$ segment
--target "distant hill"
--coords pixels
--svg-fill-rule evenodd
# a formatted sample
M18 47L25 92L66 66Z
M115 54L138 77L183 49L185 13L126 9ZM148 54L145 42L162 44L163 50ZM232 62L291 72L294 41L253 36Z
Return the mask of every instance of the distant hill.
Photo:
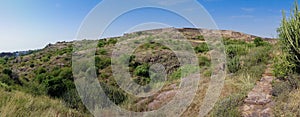
M183 33L188 39L194 39L198 37L196 36L203 35L204 35L208 37L213 36L217 36L221 35L223 38L227 38L241 40L248 41L252 41L256 38L258 38L258 37L270 42L275 43L277 40L273 38L269 38L261 37L253 35L240 32L229 30L214 30L210 29L192 28L176 28L179 32ZM142 32L153 33L160 32L164 30L171 29L169 28L164 28L160 29L156 29L143 31L133 32L134 33L144 33ZM133 33L128 33L131 34Z
M27 50L29 51L24 51L10 52L4 52L0 53L0 57L14 57L21 56L33 53L34 52L39 50Z

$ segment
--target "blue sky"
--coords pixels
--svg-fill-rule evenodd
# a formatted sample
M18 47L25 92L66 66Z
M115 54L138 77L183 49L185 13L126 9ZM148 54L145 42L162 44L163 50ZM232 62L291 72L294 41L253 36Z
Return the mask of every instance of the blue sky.
M47 44L59 41L69 41L74 40L81 23L87 15L101 0L0 0L0 52L36 49L42 48ZM266 37L277 37L276 29L280 23L282 10L290 11L290 9L293 4L294 0L197 0L210 14L220 29L233 30ZM125 27L129 27L145 21L160 22L164 23L168 22L168 25L175 27L192 27L189 23L182 20L177 16L162 10L148 9L142 9L139 11L135 11L121 16L108 31L104 36L117 36L124 33ZM185 0L152 0L163 5L179 5L187 10L193 10L189 5L184 4ZM111 11L104 11L108 14L115 9L111 7Z

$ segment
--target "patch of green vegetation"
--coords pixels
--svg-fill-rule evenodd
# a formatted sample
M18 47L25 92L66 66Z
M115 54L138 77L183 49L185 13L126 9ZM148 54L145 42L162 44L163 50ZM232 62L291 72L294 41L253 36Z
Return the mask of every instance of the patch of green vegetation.
M194 48L195 52L200 53L204 53L209 51L209 48L207 44L205 43L200 43L199 45Z
M103 39L101 40L99 40L97 46L97 47L101 48L105 46L107 44L105 40Z
M199 66L201 67L210 66L211 65L211 61L208 57L204 56L199 56L198 58Z
M173 72L170 76L171 80L175 80L186 77L187 76L192 74L193 73L197 73L195 72L199 71L199 67L191 65L188 65L180 67L177 71Z
M137 66L135 69L133 73L138 77L134 78L134 81L138 84L143 86L150 83L151 79L150 78L149 70L150 66L147 64L144 64Z
M281 50L279 51L280 55L276 57L274 67L274 72L276 76L282 78L291 74L298 73L300 73L300 47L299 42L300 42L299 38L300 34L294 32L299 32L300 28L300 13L297 2L295 2L295 6L292 11L290 18L286 18L284 11L283 14L283 18L281 24L281 25L278 29L279 36L280 40L279 45Z
M118 87L117 87L103 83L99 82L101 83L101 86L105 93L109 98L111 101L118 105L123 103L127 98L127 96L125 92L121 89Z
M254 39L254 43L256 47L261 46L268 45L270 43L265 42L262 38L258 37Z
M227 60L227 66L228 70L230 73L234 73L238 71L238 69L239 71L241 67L240 62L240 60L238 56L236 56L230 59L229 60L228 62Z
M205 40L203 35L200 35L196 37L198 38L196 39L204 41Z
M103 69L111 65L111 59L107 57L102 57L96 56L95 59L95 65L97 69Z
M210 115L212 117L236 117L241 116L241 114L238 109L238 107L242 105L243 104L243 100L245 97L244 95L238 94L234 94L230 96L223 99L218 102L217 103Z

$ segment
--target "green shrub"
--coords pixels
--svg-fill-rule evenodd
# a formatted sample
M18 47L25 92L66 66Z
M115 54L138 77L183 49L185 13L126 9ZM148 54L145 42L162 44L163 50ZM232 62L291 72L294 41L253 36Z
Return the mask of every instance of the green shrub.
M62 78L54 77L56 78L52 78L45 81L44 84L46 88L47 92L47 94L53 97L59 97L63 94L64 94L67 89L68 88L64 85L63 80Z
M207 44L205 43L200 43L199 45L194 48L195 52L200 53L208 52L209 50L209 48Z
M109 39L108 42L108 44L116 44L117 43L117 39Z
M140 85L143 86L144 86L150 83L151 82L151 78L149 77L136 77L138 78L134 78L134 82L135 82Z
M102 83L100 82L102 88L108 98L113 102L118 105L124 102L127 98L126 94L125 93L122 89L120 89L117 87L116 87Z
M273 88L272 93L273 96L278 96L284 93L286 93L286 94L291 91L291 87L289 86L288 82L276 82L272 84Z
M227 62L227 66L228 70L230 73L234 73L238 71L241 67L240 65L240 61L238 56L234 56L236 57L230 58Z
M46 93L46 89L44 85L39 83L33 82L29 83L25 84L27 85L23 85L26 87L24 88L25 92L29 93L35 96L41 95L45 95Z
M267 43L265 42L264 42L262 38L258 37L254 39L254 43L256 47L261 46L263 46Z
M229 58L235 58L233 57L243 55L247 54L246 47L247 46L241 45L229 45L225 46L226 48L226 53Z
M270 60L270 56L269 55L270 51L272 48L268 46L259 46L261 47L252 48L246 56L244 56L243 61L244 65L242 66L247 67L249 67L257 65L260 63L266 63Z
M300 87L300 79L299 74L293 74L295 75L290 75L285 78L285 81L279 82L275 82L272 84L273 88L272 93L273 96L278 96L284 94L284 95L296 89L299 89Z
M204 41L205 40L203 35L200 35L196 37L198 38L196 39Z
M205 56L199 56L198 59L199 65L200 67L205 66L210 66L211 62L209 58Z
M37 74L34 80L38 82L38 83L42 83L42 81L47 79L47 75L44 73L40 74Z
M232 39L228 38L224 38L226 39L223 39L223 42L225 46L228 45L246 45L247 43L245 41Z
M98 51L99 54L102 55L106 55L107 54L107 50L103 48L100 48Z
M289 74L292 74L293 70L293 69L295 66L295 64L289 62L288 58L287 56L289 55L283 54L279 56L277 56L275 57L273 67L274 68L273 71L274 75L278 78L283 78Z
M60 74L59 72L59 77L63 78L64 79L73 80L73 78L72 69L67 67L63 68L62 67Z
M187 65L180 67L180 68L173 72L170 76L171 80L174 80L182 78L192 74L193 73L195 73L199 71L198 66L188 65Z
M100 48L101 48L105 46L106 44L105 40L99 40L98 44L96 45Z
M62 95L62 99L64 100L65 105L71 108L75 108L80 110L84 110L85 108L81 100L81 99L78 94L76 89L74 89L76 88L72 89L66 92Z
M30 66L30 68L33 68L35 66L34 63L31 63Z
M47 62L51 59L47 57L43 57L41 60L43 61L41 62Z
M0 64L2 64L2 65L6 63L6 60L4 58L0 58Z
M98 69L103 69L111 65L111 59L109 58L96 56L95 59L95 65L97 68Z
M4 68L2 72L7 75L10 76L12 75L12 70L5 68L5 70Z
M243 100L245 96L240 94L234 94L230 96L223 99L216 103L215 107L214 108L211 113L211 116L214 117L237 117L241 115L241 114L238 109L238 107L242 105L243 104Z
M148 73L149 69L149 65L147 64L143 64L141 65L136 67L135 71L134 69L134 74L138 76L145 77L149 77L149 71Z
M0 80L0 87L4 88L6 90L4 91L9 91L10 92L12 90L11 87L4 83L3 84Z
M14 84L14 80L7 74L0 74L0 82L4 83L10 86Z

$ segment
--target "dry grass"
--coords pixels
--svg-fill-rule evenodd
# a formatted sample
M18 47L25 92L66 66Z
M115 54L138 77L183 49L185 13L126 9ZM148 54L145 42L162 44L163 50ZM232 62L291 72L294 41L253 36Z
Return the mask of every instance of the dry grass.
M8 92L3 90L5 89L0 88L0 95L1 93L0 100L0 116L3 117L15 117L19 116L34 117L68 117L89 116L81 114L75 110L69 109L64 106L63 105L59 100L51 99L48 97L44 96L34 97L28 94L23 93L23 92L16 91Z
M274 113L276 116L293 117L300 116L300 109L299 111L300 103L300 90L298 89L299 90L295 90L287 94L283 94L276 98L276 105L274 109Z

